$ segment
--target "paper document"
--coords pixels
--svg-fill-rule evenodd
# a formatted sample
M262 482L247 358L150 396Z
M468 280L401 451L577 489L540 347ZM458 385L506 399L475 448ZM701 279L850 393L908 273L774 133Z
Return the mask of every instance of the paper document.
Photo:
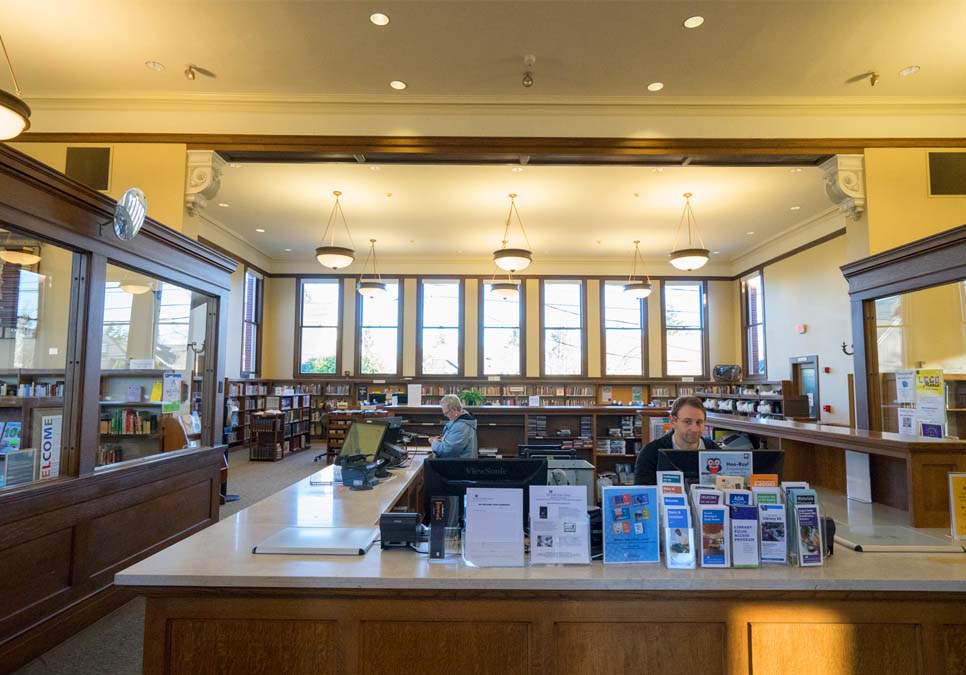
M534 564L590 564L590 537L586 490L585 486L530 486L530 561Z
M468 565L480 567L520 567L524 565L523 500L523 490L516 488L468 488L466 492L465 517L464 560Z

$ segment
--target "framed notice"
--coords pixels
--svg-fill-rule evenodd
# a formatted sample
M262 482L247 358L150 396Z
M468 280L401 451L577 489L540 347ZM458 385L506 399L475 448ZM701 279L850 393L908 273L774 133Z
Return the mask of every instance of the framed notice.
M966 540L966 473L949 473L951 532L952 538L956 540Z

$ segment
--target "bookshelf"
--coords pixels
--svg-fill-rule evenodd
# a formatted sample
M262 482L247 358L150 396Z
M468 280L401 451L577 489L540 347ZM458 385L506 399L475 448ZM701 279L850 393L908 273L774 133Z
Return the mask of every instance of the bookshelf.
M225 388L225 418L222 441L231 448L249 444L253 439L251 431L252 415L266 409L266 399L269 390L270 380L242 379L226 379Z
M169 414L164 411L165 403L160 400L162 383L165 375L176 371L153 369L119 369L101 371L99 434L97 465L102 466L158 454L164 451L163 421Z
M807 396L791 396L792 384L788 379L782 381L741 384L716 384L703 386L693 394L703 400L708 412L777 419L794 418L808 418L809 408Z

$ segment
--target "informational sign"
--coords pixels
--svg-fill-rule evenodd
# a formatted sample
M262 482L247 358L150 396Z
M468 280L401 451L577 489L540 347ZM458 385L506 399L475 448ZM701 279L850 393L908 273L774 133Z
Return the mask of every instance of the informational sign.
M915 377L916 397L917 399L924 396L943 396L943 371L940 369L920 369L916 371Z
M590 564L590 529L587 508L587 492L585 486L531 486L529 495L530 517L530 563L535 564Z
M600 400L603 402L609 402L613 400L613 387L605 385L601 387L601 393Z
M916 410L912 408L900 408L898 411L898 433L908 435L915 435L919 432L916 423Z
M602 504L603 520L604 563L627 563L660 562L660 546L657 486L636 486L634 487L604 487Z
M165 402L180 402L182 390L182 373L164 373L163 380L163 385L162 400Z
M422 384L411 384L407 384L407 405L412 406L422 406Z
M966 540L966 473L950 473L949 478L951 522L951 534L953 539L962 540Z
M59 468L61 448L61 437L62 415L44 415L41 420L40 455L39 478L43 480L57 478L59 474Z
M699 467L700 483L704 485L716 485L716 476L720 475L729 476L740 476L744 478L744 482L746 486L753 472L752 451L699 451Z
M524 563L523 490L516 488L467 488L465 512L466 530L465 535L464 560L468 565L478 567L522 567ZM582 494L584 505L586 509L586 495Z
M897 403L915 403L916 392L915 383L916 370L900 370L895 373L896 377Z

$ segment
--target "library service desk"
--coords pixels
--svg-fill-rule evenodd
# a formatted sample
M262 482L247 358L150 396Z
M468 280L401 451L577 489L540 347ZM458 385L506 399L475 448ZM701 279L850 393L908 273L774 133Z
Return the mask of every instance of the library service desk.
M365 673L582 675L588 673L949 673L966 671L966 555L861 554L839 548L823 568L774 566L755 570L666 570L662 564L529 567L504 569L466 567L459 560L435 562L413 551L371 549L364 557L253 555L251 548L285 526L376 526L380 513L399 503L412 503L422 481L419 458L371 491L353 492L339 485L312 486L308 478L120 572L115 583L134 588L147 597L144 674Z

